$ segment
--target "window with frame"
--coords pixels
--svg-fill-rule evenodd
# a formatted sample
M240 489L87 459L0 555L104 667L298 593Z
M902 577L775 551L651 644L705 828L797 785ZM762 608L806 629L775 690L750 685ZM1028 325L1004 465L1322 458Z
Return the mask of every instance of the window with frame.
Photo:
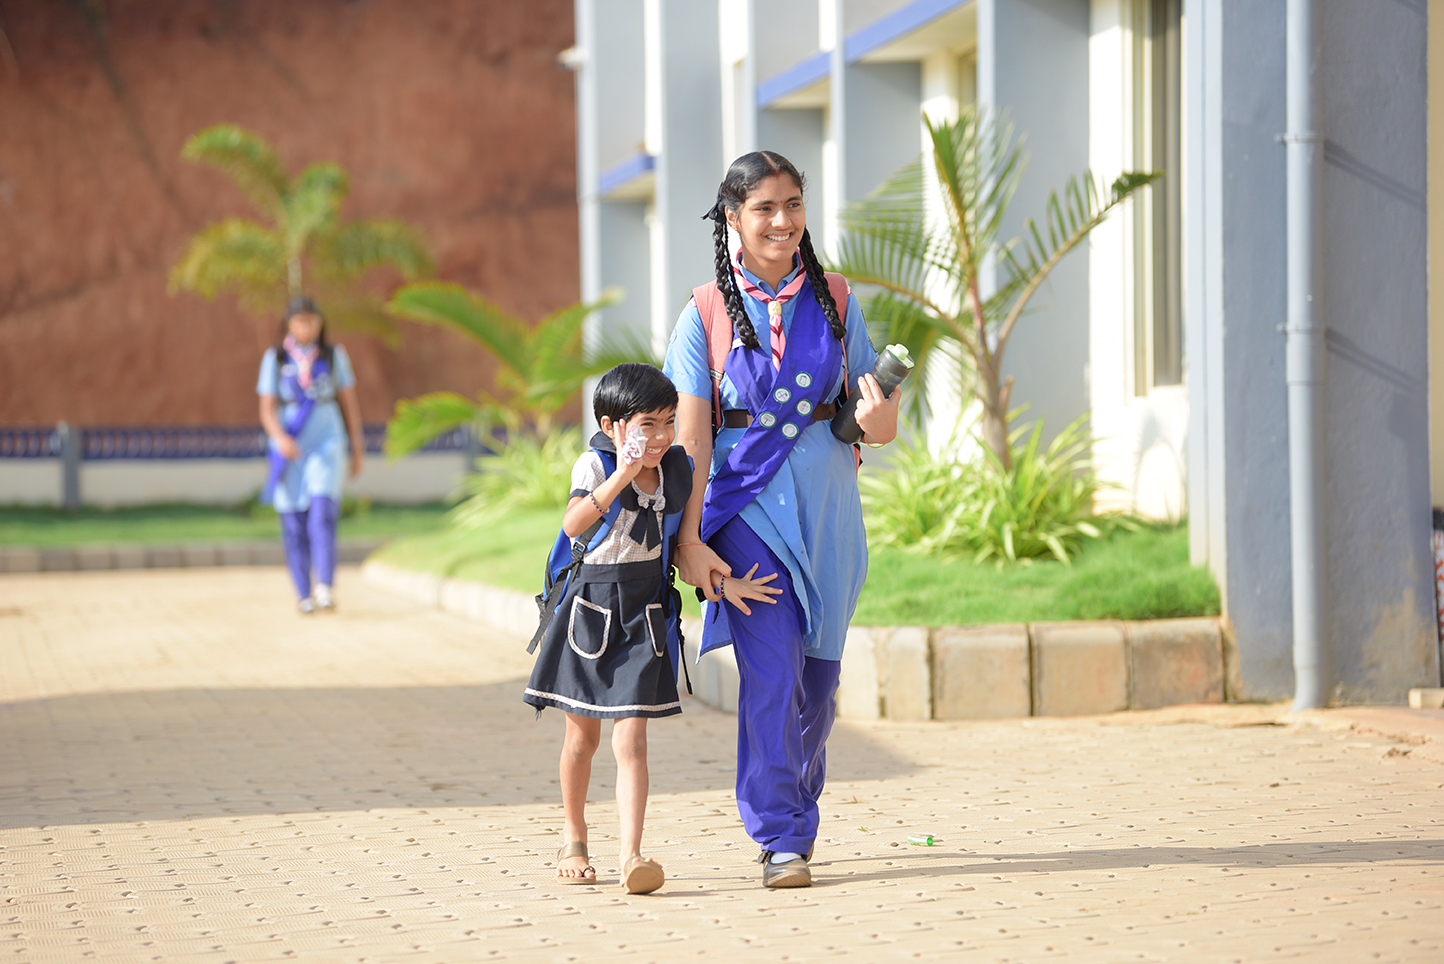
M1133 69L1133 165L1135 170L1162 171L1165 176L1134 198L1133 272L1134 276L1133 346L1135 395L1145 395L1153 387L1183 383L1181 224L1181 0L1134 0L1132 7Z

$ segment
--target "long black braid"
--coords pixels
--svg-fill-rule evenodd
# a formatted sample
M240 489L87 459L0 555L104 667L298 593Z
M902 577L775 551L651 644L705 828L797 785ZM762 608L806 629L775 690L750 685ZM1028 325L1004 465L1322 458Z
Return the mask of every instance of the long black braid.
M838 307L826 279L824 270L816 256L811 241L809 231L805 228L799 244L799 252L804 269L812 285L816 299L828 320L832 333L841 341L845 339L846 330L845 323L840 317Z
M728 249L728 226L719 201L714 225L715 269L718 288L735 331L744 347L759 349L760 345L753 325L745 310Z
M716 203L703 217L714 221L715 270L718 287L729 317L743 346L754 349L761 347L754 327L746 312L741 292L737 284L728 243L727 209L738 215L746 199L763 179L782 173L792 178L801 190L805 190L805 178L788 159L773 151L759 151L743 155L733 162L718 190ZM815 254L808 231L804 229L798 250L806 274L813 287L814 295L828 320L832 333L841 341L845 336L845 325L827 283L823 269Z

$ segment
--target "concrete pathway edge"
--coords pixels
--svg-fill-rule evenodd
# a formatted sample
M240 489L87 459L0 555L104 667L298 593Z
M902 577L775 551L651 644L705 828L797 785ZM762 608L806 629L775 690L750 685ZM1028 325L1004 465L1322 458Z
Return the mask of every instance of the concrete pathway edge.
M963 627L850 627L838 699L840 717L855 719L921 721L1084 715L1194 703L1223 703L1227 698L1227 637L1224 623L1218 616L1133 622L1117 621L1040 623ZM367 583L517 637L529 640L538 625L536 600L524 593L368 561L361 568ZM737 711L738 669L730 647L695 659L701 624L688 618L683 623L694 695L705 703L728 712Z
M284 550L279 538L266 540L207 540L161 543L106 543L50 546L0 545L0 573L16 573L206 567L285 564ZM337 561L344 564L360 563L383 543L378 539L342 539L337 544Z

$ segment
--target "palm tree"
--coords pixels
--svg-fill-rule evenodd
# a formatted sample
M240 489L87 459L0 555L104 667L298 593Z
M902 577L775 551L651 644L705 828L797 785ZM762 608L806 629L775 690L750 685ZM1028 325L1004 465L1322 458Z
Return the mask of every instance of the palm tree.
M1163 176L1161 172L1124 172L1103 193L1090 173L1069 179L1062 195L1050 194L1043 228L1029 218L1022 239L999 241L1003 219L1025 165L1021 149L1013 140L1013 125L967 109L958 120L935 123L924 115L932 146L930 155L897 171L866 200L847 209L836 269L855 283L879 289L869 305L869 321L911 349L919 365L946 341L959 347L972 394L980 401L982 440L1004 470L1011 469L1009 410L1013 379L1002 375L1002 362L1010 335L1030 300L1053 268L1130 195ZM985 295L983 279L995 263L999 269L996 289Z
M184 159L213 166L230 175L269 223L236 217L219 220L197 233L170 273L170 291L192 290L209 299L223 292L236 295L245 309L260 314L277 314L291 297L311 288L337 326L374 333L394 343L395 327L378 300L355 288L354 283L374 267L393 264L408 281L433 270L433 261L421 239L409 225L394 219L339 220L338 211L350 188L346 171L335 163L314 163L291 179L272 146L260 136L234 125L220 124L201 131L189 138L181 152Z
M539 440L551 434L555 413L581 389L584 381L626 361L658 362L651 351L637 341L610 339L594 352L582 353L582 327L590 313L620 299L620 291L608 290L597 302L572 304L533 324L496 306L482 296L454 283L427 281L401 286L387 306L388 311L404 318L456 330L486 348L501 364L496 383L504 394L501 398L482 391L475 402L453 392L437 392L398 402L387 431L387 454L395 458L417 449L431 439L463 425L474 425L480 438L489 438L495 424L503 424L512 439L529 428Z

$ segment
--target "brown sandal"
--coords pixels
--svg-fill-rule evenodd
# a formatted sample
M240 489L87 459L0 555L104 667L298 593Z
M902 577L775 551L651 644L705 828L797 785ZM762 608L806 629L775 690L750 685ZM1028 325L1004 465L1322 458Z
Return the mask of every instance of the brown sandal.
M573 842L564 845L559 849L557 857L558 865L556 879L559 884L570 885L591 885L596 883L596 870L590 865L587 842ZM589 862L578 875L569 875L563 874L559 865L562 860L578 856Z
M632 857L625 861L622 870L622 887L627 894L649 894L661 888L665 880L663 868L655 860L639 857Z

